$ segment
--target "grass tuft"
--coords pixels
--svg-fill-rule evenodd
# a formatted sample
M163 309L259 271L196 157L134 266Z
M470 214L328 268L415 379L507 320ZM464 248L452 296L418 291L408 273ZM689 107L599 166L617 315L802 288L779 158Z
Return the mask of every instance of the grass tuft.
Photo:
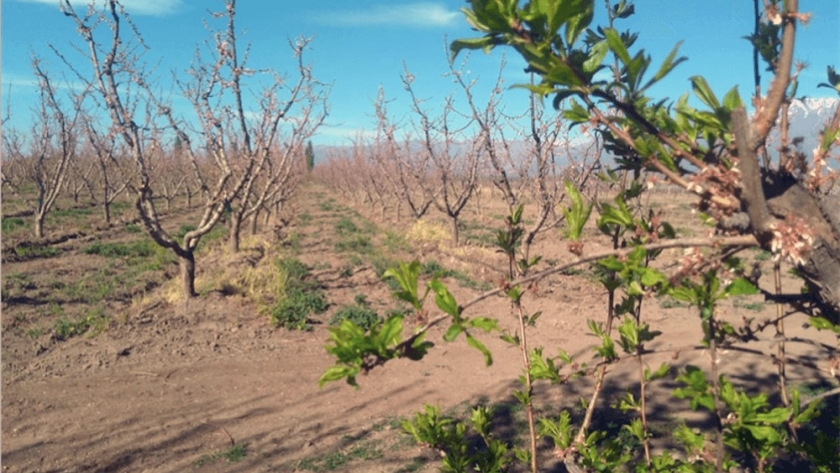
M245 457L247 453L245 445L234 445L229 449L211 454L207 454L203 455L194 462L195 467L202 467L216 462L223 459L228 461L230 463L236 463L240 461Z
M304 330L309 329L308 319L310 315L323 313L328 307L324 294L319 283L309 277L309 267L294 258L279 259L277 265L278 273L277 300L269 309L269 315L272 325L293 330Z
M19 228L24 228L28 225L25 220L19 217L9 217L0 219L0 223L2 224L2 234L7 235L13 232Z
M104 310L99 306L88 311L80 317L75 319L71 319L64 317L59 318L54 324L53 329L56 339L63 341L76 336L82 335L95 336L105 331L110 324L112 319L104 314Z
M342 307L334 314L330 321L330 325L339 325L344 321L349 321L366 331L376 324L380 323L383 319L376 312L365 305L354 304Z
M451 241L451 235L448 229L442 224L417 220L410 228L406 236L407 240L417 243L422 243L433 244L437 246L443 246Z

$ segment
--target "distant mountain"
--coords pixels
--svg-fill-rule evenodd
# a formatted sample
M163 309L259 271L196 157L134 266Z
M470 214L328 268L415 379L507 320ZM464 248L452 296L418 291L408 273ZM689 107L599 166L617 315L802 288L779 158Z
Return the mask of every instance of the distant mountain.
M819 133L831 118L840 103L840 98L808 98L794 100L790 106L790 117L789 138L801 137L805 138L799 148L810 158L811 152L817 145L819 141ZM778 133L774 133L775 143L778 139Z
M825 125L832 117L840 103L840 99L824 97L822 98L807 98L794 100L789 108L790 116L789 135L790 139L802 136L804 140L799 148L807 157L811 157L811 151L818 145L819 133ZM315 145L316 163L320 163L332 156L349 156L352 152L352 145ZM510 141L509 145L514 156L526 153L528 144L521 141ZM778 145L779 136L778 129L774 129L769 138L769 144L772 148ZM457 152L468 148L469 144L461 144L454 147ZM582 150L589 144L583 141L577 144ZM411 143L419 151L422 147L420 142ZM565 156L560 155L561 163L565 161ZM605 152L605 157L609 158Z

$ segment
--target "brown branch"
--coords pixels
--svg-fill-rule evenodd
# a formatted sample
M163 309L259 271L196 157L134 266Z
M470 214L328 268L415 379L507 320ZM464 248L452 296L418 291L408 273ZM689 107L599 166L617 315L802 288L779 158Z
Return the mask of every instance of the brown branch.
M658 172L666 176L669 181L693 193L702 197L708 197L711 201L720 206L726 208L735 208L738 206L737 202L719 195L709 194L708 190L696 184L689 182L676 172L666 167L664 164L654 157L644 156L646 164L653 166ZM595 114L598 121L606 126L611 132L622 140L631 149L636 150L635 142L630 134L628 130L619 128L615 123L604 115L589 98L584 96L582 98L587 104L590 111ZM673 146L668 142L674 143L663 134L657 131L654 135L664 143L670 145L676 154L686 156L691 156L690 153L686 153L679 148L675 142ZM701 167L706 165L701 162Z
M738 246L754 246L759 244L751 234L731 237L702 237L663 241L640 246L648 251L659 250L671 248L705 247ZM571 262L529 275L510 282L506 286L510 287L524 284L544 278L581 264L592 262L605 257L614 256L618 257L625 256L635 250L634 247L602 251L580 257ZM438 324L450 317L448 313L431 320L415 331L414 335L407 340L403 341L399 346L409 347L416 338ZM460 313L468 308L490 297L500 294L506 290L503 286L481 294L458 307Z
M785 13L782 18L784 22L781 49L779 56L774 78L769 88L766 100L753 119L748 147L754 152L763 144L770 130L777 119L781 106L785 99L788 86L790 82L798 11L798 0L787 0Z
M738 152L740 170L742 177L742 192L741 197L753 229L761 241L769 237L770 228L775 219L771 216L768 208L761 181L762 177L758 161L757 148L750 144L754 142L752 129L749 125L744 107L740 106L734 110L731 115L734 136Z
M840 386L830 390L822 393L800 403L800 408L803 409L807 407L808 405L812 403L828 397L840 394Z
M663 131L640 114L634 105L623 102L609 93L599 90L594 90L592 95L606 100L624 113L637 124L643 128L649 134L656 137L662 143L670 147L674 156L681 157L687 160L693 165L701 169L706 166L706 163L699 159L691 153L687 152L680 147L680 143L674 140L672 136ZM695 152L699 152L694 143L685 143Z

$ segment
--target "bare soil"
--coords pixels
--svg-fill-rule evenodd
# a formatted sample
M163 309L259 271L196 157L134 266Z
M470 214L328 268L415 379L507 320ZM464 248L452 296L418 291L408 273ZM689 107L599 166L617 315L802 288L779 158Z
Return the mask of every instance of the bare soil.
M495 356L493 365L485 368L481 354L460 341L442 342L443 327L433 329L430 338L437 346L422 362L394 361L360 378L360 390L336 382L319 389L318 378L333 362L325 351L331 314L361 293L381 312L396 305L369 259L383 252L387 233L404 235L411 223L375 220L374 255L357 256L336 250L336 221L348 216L363 221L316 187L307 187L296 205L297 219L284 231L284 241L246 245L241 255L231 255L212 243L198 259L199 278L208 281L201 297L188 301L171 301L173 264L134 279L129 287L98 302L97 317L107 320L104 329L62 339L56 336L55 321L63 317L74 320L90 311L90 303L68 297L67 287L101 272L110 263L116 276L131 262L110 261L84 252L91 243L136 240L123 226L88 230L86 234L54 245L58 255L20 259L4 248L2 332L2 472L135 472L438 471L437 454L409 440L400 430L399 421L431 403L456 414L479 402L511 407L521 368L521 353L492 335L481 336ZM265 257L265 244L275 245L309 265L325 291L331 309L311 320L311 331L274 329L257 303L212 283L214 275ZM531 346L544 346L548 356L559 347L588 362L594 338L587 335L586 319L604 320L605 296L585 267L578 273L553 276L543 281L526 302L527 310L544 312L531 336ZM646 359L653 369L663 362L708 366L708 353L684 349L702 338L694 310L651 298L645 310L645 321L666 334L651 346L664 352ZM463 271L480 284L498 284L499 255L475 245L455 250L444 244L417 241L400 250L404 258L436 259L442 266ZM652 387L648 407L655 427L664 435L677 421L704 422L704 417L687 412L687 403L669 397L675 383L668 379ZM775 367L764 358L731 351L723 355L725 370L752 388L773 391ZM592 380L582 379L561 387L539 385L537 395L541 412L579 405L580 396L588 395ZM737 324L743 317L770 318L776 308L753 295L724 306L722 315ZM635 365L623 361L612 370L601 402L607 407L634 385ZM505 328L514 331L515 323L503 298L490 298L470 310L470 314L497 317ZM535 251L556 263L572 259L559 239L546 235ZM830 383L810 369L789 367L790 385L813 386ZM815 336L802 314L791 315L786 321L790 336ZM522 428L513 414L497 419L500 434L519 439ZM788 344L791 355L812 355L814 363L825 364L815 346ZM460 302L480 292L451 279L447 281ZM546 471L563 471L545 443ZM772 334L754 348L774 353ZM188 219L188 213L174 213L168 224L175 227ZM477 231L502 224L473 218ZM787 293L799 289L794 279L784 279ZM601 247L593 232L587 251ZM666 260L674 263L680 254L674 251ZM765 275L761 284L769 289L772 281Z

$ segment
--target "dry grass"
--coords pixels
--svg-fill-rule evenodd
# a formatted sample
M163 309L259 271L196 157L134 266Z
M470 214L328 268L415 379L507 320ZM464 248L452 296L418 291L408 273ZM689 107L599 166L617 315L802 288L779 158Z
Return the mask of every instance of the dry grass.
M439 223L422 220L416 220L406 234L406 239L412 242L424 245L428 245L437 248L445 247L451 240L451 235L449 230L443 225Z

